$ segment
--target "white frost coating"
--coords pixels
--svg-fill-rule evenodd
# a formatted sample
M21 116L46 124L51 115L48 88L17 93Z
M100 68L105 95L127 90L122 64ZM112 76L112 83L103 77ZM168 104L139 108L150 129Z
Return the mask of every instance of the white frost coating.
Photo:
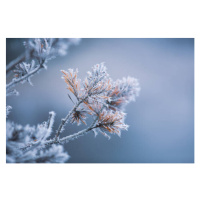
M38 72L43 68L47 69L47 62L59 56L63 56L67 54L67 52L68 48L72 45L77 45L80 41L80 39L75 39L49 38L38 38L34 39L30 39L26 42L24 42L24 45L26 49L25 53L23 55L19 56L19 58L12 62L7 65L6 73L9 73L12 69L15 74L15 78L8 84L6 85L7 93L9 92L10 88L14 87L16 84L21 83L25 83L26 81L31 85L33 85L30 79L30 78ZM32 60L30 64L25 62L25 61L29 59L33 59ZM10 95L15 95L15 93L10 93Z
M7 118L12 108L12 107L8 105L7 107L6 105L6 118Z
M110 139L112 135L116 134L120 137L123 130L128 130L128 125L124 123L126 114L124 112L125 106L132 101L139 95L140 87L137 79L130 77L124 78L121 80L113 81L107 72L107 68L104 63L94 65L82 82L78 77L78 70L68 69L68 71L62 70L63 74L63 78L67 86L68 91L72 93L76 97L76 101L74 102L69 94L68 95L74 105L71 111L69 111L66 117L62 118L59 126L55 132L55 137L52 137L54 120L56 115L54 111L49 112L49 118L44 122L35 126L28 125L24 126L16 124L7 120L6 129L7 129L6 154L7 152L6 159L8 163L62 163L67 162L70 157L66 151L65 153L62 144L78 138L92 131L96 134L100 133L107 138ZM7 70L8 73L14 64L18 66L14 69L15 77L6 87L7 89L7 96L18 93L16 91L10 89L19 83L28 82L31 84L30 77L37 73L43 68L47 69L47 62L57 56L65 55L70 45L78 44L81 40L77 39L60 39L38 39L30 40L25 43L26 49L26 53L18 59L14 60ZM65 129L65 125L69 122L79 125L82 123L87 126L86 128L70 135L67 132L67 136L60 137ZM94 120L88 127L86 121L89 114ZM7 106L5 111L8 117L11 107ZM32 60L30 64L24 61L28 59Z

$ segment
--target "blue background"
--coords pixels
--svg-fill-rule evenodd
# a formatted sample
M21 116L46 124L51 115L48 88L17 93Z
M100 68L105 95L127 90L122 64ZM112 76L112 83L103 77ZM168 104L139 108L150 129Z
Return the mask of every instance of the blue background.
M54 131L58 128L61 118L64 117L73 106L67 95L66 85L61 76L60 69L79 68L79 77L84 78L93 65L104 61L113 80L128 76L132 76L139 79L141 90L140 95L135 102L131 102L126 108L127 116L125 122L130 126L128 131L123 131L120 139L116 134L112 136L111 140L107 140L103 135L98 135L95 139L93 132L88 133L87 135L64 145L66 150L71 157L69 162L76 163L167 163L194 163L194 39L92 39L82 39L79 45L70 47L68 54L64 57L59 57L53 60L48 63L48 71L44 70L32 77L33 87L28 84L19 85L15 88L20 92L20 96L16 97L12 96L7 98L7 104L13 107L9 119L24 125L26 124L35 125L47 120L49 111L53 110L57 113L54 127ZM22 44L23 39L7 39L7 63L23 52L24 48ZM67 124L63 136L71 134L86 127ZM8 83L12 75L7 80Z

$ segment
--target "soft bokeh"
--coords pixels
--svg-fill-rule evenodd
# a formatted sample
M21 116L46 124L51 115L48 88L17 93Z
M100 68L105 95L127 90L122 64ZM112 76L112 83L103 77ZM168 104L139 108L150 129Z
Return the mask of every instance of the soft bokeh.
M20 92L20 96L12 96L7 98L7 105L11 105L13 108L8 118L22 125L28 124L35 125L48 119L48 112L53 110L57 113L54 130L58 128L61 118L65 117L68 112L73 106L67 95L66 84L62 78L61 69L75 68L79 68L79 75L82 79L93 65L104 61L109 71L108 72L113 79L121 79L122 77L131 76L139 79L141 90L140 95L135 102L131 102L126 108L127 116L125 122L130 125L129 130L122 132L121 139L116 135L112 136L111 140L107 140L103 135L99 135L95 138L93 132L88 133L87 135L64 145L66 150L71 157L68 162L77 163L186 163L190 163L194 162L194 39L95 39L82 39L79 45L70 47L68 54L64 57L60 57L49 62L47 71L44 70L32 77L33 87L28 84L20 84L15 88ZM7 39L7 63L23 52L24 48L22 44L23 39ZM73 133L85 127L67 124L63 136ZM10 76L7 81L10 81Z

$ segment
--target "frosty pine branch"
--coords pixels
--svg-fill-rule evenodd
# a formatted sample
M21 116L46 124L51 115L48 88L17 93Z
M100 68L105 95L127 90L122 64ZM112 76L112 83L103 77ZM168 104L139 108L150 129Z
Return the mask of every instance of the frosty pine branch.
M80 136L85 134L91 130L95 129L95 131L98 131L108 138L111 138L106 132L118 134L120 137L121 129L127 130L128 126L123 122L125 114L117 108L120 108L122 103L133 100L133 95L138 96L139 89L137 81L130 78L124 80L123 82L118 81L116 82L120 83L117 87L113 82L113 88L111 85L112 80L108 76L106 72L104 76L100 76L99 81L97 76L93 78L95 79L91 81L92 86L89 87L87 78L85 81L88 88L84 87L81 89L79 85L76 81L77 75L77 70L74 74L72 69L68 72L64 72L65 76L64 77L68 87L66 88L70 91L77 97L78 103L74 107L68 114L64 119L62 119L55 138L44 142L44 146L50 145L58 143L68 142ZM78 124L80 120L84 123L83 119L81 119L81 112L84 112L96 116L93 123L87 128L83 130L68 136L58 139L59 136L62 131L64 126L71 117L72 119L74 114L75 120ZM93 69L94 72L97 68L106 70L106 69L103 63L99 65L96 65ZM32 143L20 149L25 150L30 147L38 143L38 142ZM81 111L77 108L83 103L85 105L85 109ZM123 85L121 92L121 95L116 88ZM100 81L109 81L102 86L103 82L101 84ZM108 107L115 103L117 107ZM109 90L109 96L106 96ZM131 83L135 85L127 85ZM133 87L132 89L131 91L129 87ZM90 92L92 88L94 92ZM112 101L112 97L116 96ZM111 94L110 90L114 91ZM73 84L71 83L73 79ZM99 84L97 88L97 83ZM107 106L104 105L107 103ZM112 111L115 110L115 112Z
M23 76L19 78L15 79L13 79L10 83L6 85L6 88L7 90L14 86L18 83L22 82L22 81L27 79L31 76L35 74L37 72L43 67L43 63L39 65L34 69L30 71L30 72Z
M27 81L31 84L30 77L32 76L41 69L43 68L47 69L47 65L48 61L56 57L57 56L63 56L67 54L68 47L74 44L78 44L80 40L78 39L67 39L51 38L49 39L31 39L26 42L24 42L24 47L25 45L26 49L25 53L9 63L6 68L6 72L8 75L11 70L15 73L15 77L11 82L6 85L7 92L7 96L11 95L10 94L10 89L20 82L23 83ZM31 59L31 64L24 62L26 61L30 61ZM12 93L12 90L11 92L12 94L16 94L17 93ZM37 65L34 63L38 63ZM14 70L12 69L17 68Z
M10 71L11 73L11 70L13 70L17 64L21 63L21 62L25 61L26 58L25 53L21 55L9 63L6 67L6 73L7 75Z
M129 126L124 123L126 114L124 113L125 105L130 102L135 100L135 97L139 95L140 88L139 85L138 80L130 77L115 81L112 80L107 72L107 69L103 62L94 66L91 71L88 72L86 77L83 81L78 78L78 70L69 69L68 71L62 70L64 80L68 91L75 97L76 101L73 108L68 113L65 118L61 119L61 122L54 134L56 136L52 137L53 131L53 127L55 115L53 111L49 112L49 117L47 121L32 127L28 125L24 127L13 122L7 121L7 162L65 162L69 159L69 155L63 151L63 143L76 139L92 131L94 132L95 136L100 133L101 134L109 139L111 135L116 134L121 137L121 130L127 130ZM53 51L48 47L52 47L59 41L56 39L51 41L51 40L44 39L42 40L36 40L29 42L29 43L32 48L29 52L31 51L31 56L38 60L39 65L35 67L35 61L30 64L26 63L18 63L15 70L13 70L16 74L17 79L12 80L12 82L7 85L7 90L8 94L11 93L10 88L23 81L27 81L31 84L30 79L29 78L42 68L52 56L56 55L56 47ZM93 122L88 127L73 134L61 137L61 133L64 133L64 128L68 122L79 125L82 123L86 125L86 120L88 116L92 116ZM9 114L11 107L7 106L7 115ZM10 64L9 69L12 68ZM72 100L71 96L68 97Z

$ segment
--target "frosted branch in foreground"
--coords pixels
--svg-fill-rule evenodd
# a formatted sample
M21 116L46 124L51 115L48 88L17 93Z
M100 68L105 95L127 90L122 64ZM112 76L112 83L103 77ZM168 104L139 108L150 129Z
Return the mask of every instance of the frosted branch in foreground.
M126 115L123 111L125 107L129 102L134 101L139 94L140 89L138 80L130 77L124 78L115 82L112 80L107 72L107 68L103 63L95 65L92 69L92 71L87 73L88 74L84 81L78 80L78 70L74 71L71 69L67 72L63 70L65 82L67 83L67 88L70 92L74 94L77 99L77 102L73 109L68 114L64 120L62 120L59 130L66 124L68 119L71 118L71 124L76 120L78 124L81 120L85 125L86 114L92 115L97 117L95 129L94 127L90 127L95 133L96 136L98 132L109 138L108 133L115 133L120 136L121 134L121 130L127 130L128 125L124 124L125 115Z
M107 72L107 69L103 62L94 66L83 81L78 78L78 70L69 69L68 71L62 70L64 81L65 81L67 90L75 96L75 103L69 94L67 94L74 104L73 108L68 113L62 120L55 133L55 137L51 137L53 129L52 129L54 121L55 115L53 111L49 112L49 117L47 121L35 126L31 127L28 125L24 127L7 121L7 162L31 162L35 163L40 162L65 162L69 159L69 155L65 152L63 152L63 144L83 136L92 131L97 135L100 133L104 136L109 139L115 134L121 137L122 131L127 130L128 126L125 122L126 113L124 111L127 104L134 100L139 94L140 89L138 80L134 78L128 77L121 80L113 81ZM88 127L75 133L64 136L61 137L61 133L64 133L64 128L69 121L72 125L76 122L78 126L82 121L82 123ZM16 72L19 77L23 77L31 71L31 65L24 65ZM88 126L87 126L86 119L90 117L93 118L93 122ZM43 50L39 46L38 48L34 47L39 52ZM46 45L44 54L49 51ZM39 59L44 57L43 53Z

